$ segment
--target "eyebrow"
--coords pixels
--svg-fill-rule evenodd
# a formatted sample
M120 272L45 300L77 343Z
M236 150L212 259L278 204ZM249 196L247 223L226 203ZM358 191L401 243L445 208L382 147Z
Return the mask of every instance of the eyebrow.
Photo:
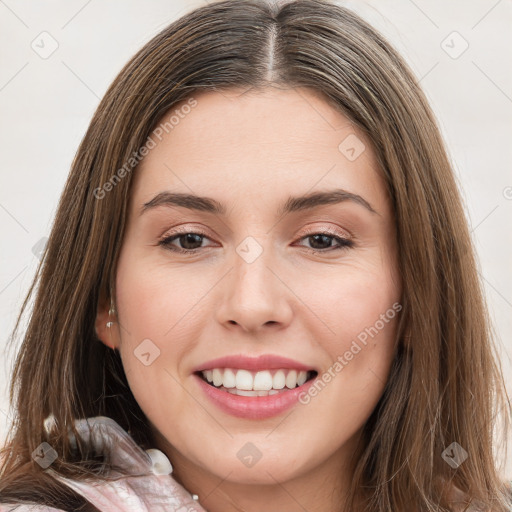
M335 189L330 191L318 192L314 192L306 195L288 198L278 211L278 217L289 213L308 210L312 209L319 206L331 204L336 204L349 201L362 206L373 214L379 215L379 213L372 207L368 201L361 196L342 189ZM160 206L167 206L171 207L176 206L209 213L217 215L226 215L227 210L225 206L221 203L212 198L199 196L185 193L176 193L165 191L158 194L151 200L143 204L139 214L141 215L147 211Z

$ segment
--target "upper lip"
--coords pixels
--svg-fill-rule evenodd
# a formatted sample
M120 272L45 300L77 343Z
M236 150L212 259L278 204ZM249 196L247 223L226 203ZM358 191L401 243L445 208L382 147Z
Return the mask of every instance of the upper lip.
M286 369L286 368L306 371L315 370L313 367L282 356L269 354L264 354L256 357L250 357L243 355L232 355L219 358L208 361L196 367L192 372L198 372L218 368L231 368L251 370L253 371L275 369Z

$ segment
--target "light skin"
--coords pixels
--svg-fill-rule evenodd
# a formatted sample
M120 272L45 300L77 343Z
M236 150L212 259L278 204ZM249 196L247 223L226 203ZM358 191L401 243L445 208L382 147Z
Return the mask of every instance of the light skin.
M258 512L339 511L352 477L353 457L363 426L381 398L393 358L397 317L388 321L307 405L299 404L277 416L259 420L235 417L219 409L200 389L192 369L205 362L223 356L273 354L288 357L327 372L364 329L374 325L401 298L401 283L397 265L395 226L391 207L370 141L346 118L309 89L261 89L195 93L197 105L151 150L134 173L126 230L117 269L114 325L107 329L109 303L104 300L98 310L96 330L103 343L120 352L130 388L149 421L155 443L174 464L173 476L189 490L209 512ZM140 212L142 206L164 190L210 197L226 206L225 215L163 205ZM361 196L375 211L349 200L277 216L288 197L342 189ZM145 338L159 348L161 354L147 367L133 353ZM247 236L256 240L263 253L249 264L235 250ZM180 254L158 244L176 231L205 234L194 239L175 237L171 247L196 249L196 253ZM353 162L338 147L352 133L366 148ZM263 456L252 468L243 464L236 453L249 442L256 446ZM353 246L340 248L336 237L352 240ZM329 238L312 237L325 232Z

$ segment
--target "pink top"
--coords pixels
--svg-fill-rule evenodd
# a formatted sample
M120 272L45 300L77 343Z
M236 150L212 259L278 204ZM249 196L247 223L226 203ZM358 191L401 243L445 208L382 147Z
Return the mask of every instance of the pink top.
M116 482L99 480L83 482L64 478L49 467L46 471L85 498L98 509L105 512L163 512L171 510L177 512L207 512L197 501L197 496L193 496L171 476L172 465L164 453L156 449L144 450L138 446L131 436L111 418L99 416L92 418L77 420L75 423L82 439L92 445L97 453L106 453L109 464L123 468L129 475L124 477L120 472L111 471L109 476L121 476ZM63 512L62 510L40 505L0 504L0 512ZM76 446L75 438L71 442Z

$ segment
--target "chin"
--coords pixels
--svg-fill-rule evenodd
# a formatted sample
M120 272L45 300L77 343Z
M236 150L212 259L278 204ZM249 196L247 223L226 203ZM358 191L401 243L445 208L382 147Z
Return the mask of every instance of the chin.
M303 472L297 462L284 459L277 460L265 460L263 455L261 459L251 466L246 466L237 459L233 459L225 460L217 459L217 464L210 470L222 478L226 478L227 474L227 481L239 484L255 485L275 485L276 481L281 482L287 481L299 476Z

